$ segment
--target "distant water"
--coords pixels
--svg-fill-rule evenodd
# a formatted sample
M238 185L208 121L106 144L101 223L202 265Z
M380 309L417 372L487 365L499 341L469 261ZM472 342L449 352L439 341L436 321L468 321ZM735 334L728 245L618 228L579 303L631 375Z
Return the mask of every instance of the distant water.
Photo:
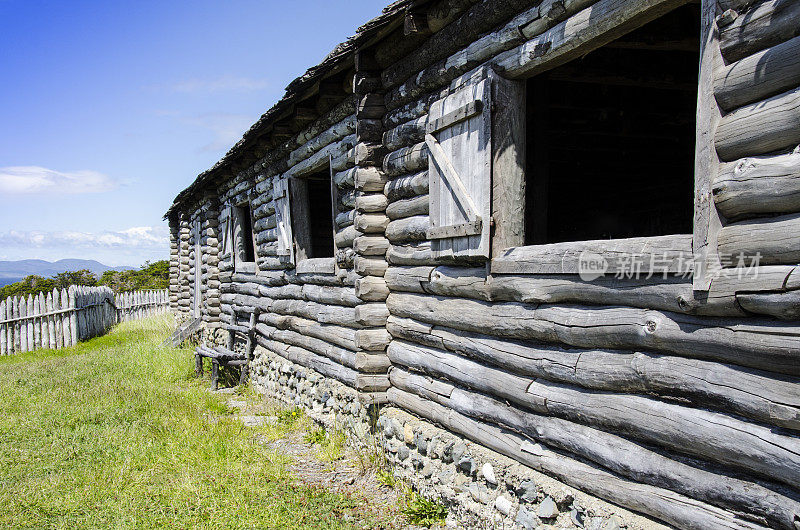
M23 279L22 277L16 278L9 278L5 277L7 278L0 278L0 287L2 287L9 284L17 282Z

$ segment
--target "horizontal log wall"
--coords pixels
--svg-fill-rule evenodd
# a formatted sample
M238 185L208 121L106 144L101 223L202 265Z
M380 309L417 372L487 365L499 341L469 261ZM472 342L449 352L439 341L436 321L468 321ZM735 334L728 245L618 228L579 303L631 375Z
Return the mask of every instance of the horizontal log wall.
M388 222L380 198L386 181L377 168L357 163L358 122L354 104L346 115L340 106L319 120L328 122L314 134L299 133L305 140L280 157L272 158L269 164L259 162L223 180L214 191L196 202L184 226L184 273L179 282L180 299L193 300L194 256L190 222L200 222L201 266L201 317L208 327L245 330L249 313L257 311L261 314L255 331L258 345L295 363L306 366L355 388L368 400L377 395L384 395L388 387L386 346L389 338L384 326L389 310L370 307L373 302L358 297L357 282L361 277L355 270L356 247L372 253L368 240L378 238ZM331 159L332 177L339 196L335 220L335 267L328 258L300 260L295 265L278 255L276 211L273 189L275 180L283 175L298 179L326 167ZM225 234L221 234L225 204L235 204L248 200L252 210L256 260L255 269L238 266L231 252L223 252ZM361 270L376 274L387 267L361 261ZM376 328L387 336L375 337L369 333ZM356 209L357 199L367 207Z
M748 269L733 261L700 293L676 267L666 276L636 279L605 277L589 282L574 275L577 260L563 262L563 247L518 248L489 265L434 259L426 232L429 227L428 147L424 141L429 106L488 65L507 78L524 78L580 56L683 3L676 0L546 0L540 2L475 1L424 40L418 36L401 47L359 51L352 100L289 142L289 147L224 178L206 206L250 198L255 220L258 274L233 270L229 256L219 255L219 322L240 330L246 313L260 310L255 339L262 348L363 391L387 397L395 404L587 492L682 528L783 528L795 530L800 518L800 347L797 219L800 209L799 137L796 1L720 2L735 10L718 19L720 41L712 88L722 116L711 136L721 166L708 177L711 193L706 199L722 216L717 252L760 254L761 262ZM334 273L310 263L296 270L277 256L275 206L271 196L274 178L285 173L298 178L325 165L329 157L338 197L335 238L338 251ZM188 216L175 223L177 257L175 304L188 311L191 278ZM657 240L621 242L619 252L658 251L677 256L694 250L691 237L666 236ZM572 250L597 250L589 242Z
M574 57L621 34L616 28L626 16L644 22L678 5L674 2L553 1L519 9L491 31L442 42L433 50L434 38L412 55L414 62L394 63L381 74L386 94L383 171L389 179L384 188L388 269L383 274L387 290L391 398L392 402L596 495L684 528L794 528L800 516L797 460L800 448L800 384L796 271L795 214L800 212L797 153L768 153L799 144L794 90L799 86L794 39L765 38L754 56L720 61L714 73L714 94L725 115L714 139L723 162L719 173L710 177L714 204L728 221L719 236L720 253L761 253L761 262L750 268L733 268L712 278L708 293L694 291L691 278L680 276L677 263L671 275L636 279L607 277L585 282L576 275L578 254L592 245L520 249L492 262L490 269L434 259L427 236L429 200L425 136L429 105L469 78L478 66L489 65L512 78L527 76ZM619 252L692 254L691 236L624 242ZM478 27L465 16L452 27ZM575 251L575 264L563 260L565 248Z

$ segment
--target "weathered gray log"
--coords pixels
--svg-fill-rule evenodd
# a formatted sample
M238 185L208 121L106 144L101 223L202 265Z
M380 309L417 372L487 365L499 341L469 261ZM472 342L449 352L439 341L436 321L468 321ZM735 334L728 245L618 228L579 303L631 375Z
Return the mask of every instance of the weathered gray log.
M430 384L428 378L405 371L393 369L390 374L390 382L401 390L432 398L439 404L476 419L501 425L547 445L586 458L627 478L664 488L725 508L747 513L757 521L764 518L785 528L792 529L795 514L800 507L799 502L756 483L729 477L723 474L705 470L701 462L684 463L613 434L566 420L528 412L506 404L487 396L438 382ZM467 377L460 370L466 366L444 366L440 369L426 363L424 370L428 373L443 376L451 369L453 380L474 389L501 397L523 407L528 405L525 393L526 380L495 370L481 371L479 366L469 366L480 371L472 373L477 377Z
M331 157L338 159L339 157L346 156L350 149L356 145L357 140L355 133L348 136L326 146L316 152L307 158L290 167L283 175L291 177L300 177L321 169L326 166Z
M800 213L770 218L766 218L743 221L727 225L720 230L718 240L718 249L721 255L735 258L741 254L750 259L760 254L760 264L786 264L800 262L800 240L797 236L800 225Z
M385 375L371 374L362 375L354 370L341 365L325 357L316 354L297 346L288 346L278 341L257 336L257 342L263 347L272 352L293 362L312 369L326 376L331 377L359 390L372 391L382 391L388 388L388 379Z
M356 192L354 189L345 193L340 193L339 196L338 205L340 210L345 210L354 208L355 204L356 198L360 192Z
M748 103L752 103L786 91L800 85L800 36L787 41L744 58L714 73L714 93L719 105L727 111Z
M356 280L355 289L356 296L365 301L384 301L389 294L389 290L384 279L382 277L372 276L366 276Z
M340 270L338 274L334 275L330 274L298 274L294 276L293 281L304 284L312 284L326 286L353 286L355 281L358 276L350 271L344 271Z
M363 302L355 295L353 288L306 284L302 286L302 292L304 299L322 304L331 304L355 307Z
M355 344L360 350L369 351L383 351L389 344L392 338L384 328L375 328L373 329L362 329L357 331L355 337Z
M344 153L338 156L334 157L331 161L331 169L336 172L342 171L352 167L355 165L355 147L349 149Z
M391 245L385 254L388 262L393 265L434 265L436 262L431 253L431 246L430 241L425 241L414 244L402 245Z
M794 147L800 144L800 86L764 100L741 107L726 115L721 119L715 135L715 143L718 154L722 160L730 161L747 156L757 155Z
M249 274L234 273L230 275L220 274L220 281L225 283L244 284L251 282L261 285L270 286L274 286L287 285L286 273L276 271L268 273L255 275Z
M497 275L487 276L485 268L441 267L393 267L387 276L387 281L394 290L429 293L446 296L459 296L488 301L513 301L529 303L586 303L594 305L619 305L711 316L742 316L747 314L738 304L737 293L766 291L788 296L782 306L791 302L791 291L800 289L796 266L771 266L753 267L746 262L744 268L730 268L722 270L713 278L707 292L693 292L689 277L655 275L648 279L646 273L638 278L603 276L587 282L574 275Z
M275 209L274 202L269 201L253 210L253 216L257 219L259 219L270 215L274 215Z
M388 201L386 197L383 193L375 193L373 194L362 194L355 198L355 207L357 211L372 213L385 211L388 204Z
M334 325L321 324L312 320L294 316L282 315L271 313L262 313L259 317L259 322L281 329L289 329L301 334L317 338L327 342L353 351L357 350L355 343L355 336L356 330Z
M797 379L754 370L745 370L734 366L649 352L630 352L602 349L580 350L495 338L477 333L446 329L392 316L388 320L387 330L395 337L427 346L435 351L425 350L432 360L447 357L443 350L476 359L489 366L496 366L521 375L577 385L590 389L617 392L635 392L690 400L693 404L739 414L766 423L800 431L800 396L796 391ZM415 350L409 349L405 355L413 354Z
M385 215L381 213L360 213L355 217L354 224L356 229L363 233L380 233L382 234L389 224L389 218Z
M375 143L362 141L355 146L355 164L361 168L359 169L370 168L381 165L383 156L386 152L382 145ZM356 175L357 179L360 171ZM356 181L356 186L358 189L358 184Z
M487 276L485 267L470 268L443 266L411 266L404 267L392 265L384 275L391 290L470 298L487 301L512 301L530 303L585 303L595 305L618 305L713 316L737 316L746 314L737 305L734 290L725 293L722 282L702 298L695 298L690 278L656 275L648 279L644 273L640 278L617 278L613 276L602 276L591 281L581 280L579 276L546 274L536 275L499 275ZM762 270L763 288L772 290L781 285L792 269L782 269L774 271ZM742 289L753 288L752 284L742 285Z
M728 164L713 182L712 190L716 206L725 217L731 220L758 215L800 212L800 150L796 150L792 153L783 155L742 159L734 163Z
M606 273L629 272L627 273L646 272L651 263L657 267L656 274L667 272L674 273L685 273L691 271L692 261L692 235L680 235L572 242L511 248L500 252L491 262L491 272L497 274L526 273L542 273L559 274L580 272L580 257L587 253L601 255L607 263ZM632 269L631 256L636 256L640 263L639 269Z
M287 163L291 166L295 165L311 156L330 144L331 144L356 132L356 119L354 115L351 115L322 132L315 137L309 140L289 154Z
M336 172L333 177L334 182L338 188L342 189L355 187L355 175L357 171L357 168L352 168L342 171Z
M392 315L411 318L431 324L480 333L490 329L496 337L534 340L590 348L648 349L693 358L707 359L792 375L800 375L800 366L797 362L800 351L800 326L767 321L699 317L659 311L607 306L590 307L578 306L529 305L517 303L492 303L405 293L391 293L386 301Z
M401 148L386 155L383 164L383 170L386 175L390 177L422 170L428 166L428 149L426 143L422 142L412 146Z
M353 241L362 234L356 227L351 225L344 228L336 232L334 239L336 247L339 248L349 247L353 245Z
M471 419L436 403L396 388L390 388L387 392L390 401L405 409L437 423L452 431L467 437L493 450L510 457L543 473L547 474L583 491L661 520L678 527L694 530L724 530L765 528L740 519L723 510L668 490L627 480L601 468L580 461L542 445L531 443L528 439L504 429Z
M275 330L270 333L269 338L291 345L298 346L312 352L326 357L342 365L355 370L370 372L384 372L388 364L378 356L367 355L363 353L358 353L329 344L322 340L306 336L290 330Z
M310 301L285 299L286 300L276 300L271 303L269 307L270 311L278 314L298 316L316 321L320 323L333 324L346 327L361 328L362 326L355 321L355 308L334 305L318 304Z
M535 2L528 0L499 0L489 4L477 3L466 12L440 31L429 38L425 45L419 47L384 70L381 75L383 87L390 88L401 83L408 78L431 64L447 57L470 43L475 36L490 31L495 27L511 18Z
M521 12L502 27L475 40L449 57L415 73L401 85L392 89L387 96L387 104L390 109L418 96L425 90L435 89L449 82L454 78L482 64L487 60L522 43L528 38L536 36L555 24L592 4L594 0L544 0L539 5Z
M427 194L418 196L409 199L405 199L393 202L386 207L386 215L392 220L410 217L419 215L423 215L427 216L429 212L429 198Z
M495 57L492 61L496 68L507 77L516 78L529 77L541 71L566 62L614 40L628 32L651 21L681 5L682 0L650 0L634 2L623 0L600 0L518 46Z
M333 257L329 258L306 258L298 262L295 268L296 274L329 274L331 275L335 273L335 265Z
M429 180L427 170L418 173L398 178L388 183L384 188L384 192L389 201L393 202L401 199L414 197L420 195L427 195L429 187Z
M422 241L427 239L426 232L430 226L429 216L425 215L419 215L395 220L388 223L385 232L386 238L393 244L399 244L411 242Z
M416 119L426 114L431 104L441 96L437 94L432 94L410 102L395 109L388 110L383 118L384 128L390 129L410 120Z
M745 293L737 294L736 298L740 305L746 310L756 314L761 314L770 315L783 320L800 320L800 291L797 290L784 293Z
M720 48L724 57L729 61L735 61L768 47L773 46L800 35L800 26L796 23L800 16L800 6L794 0L767 0L756 5L740 15L729 25L720 29Z
M353 247L356 253L363 256L383 256L386 252L389 246L389 242L384 236L376 236L360 236L354 240Z
M374 142L380 144L384 130L381 118L385 112L385 109L382 98L379 105L371 107L370 111L377 111L381 114L374 118L362 118L360 114L359 117L356 128L358 138L360 142Z
M363 276L376 276L380 277L384 276L386 269L387 271L388 264L383 257L372 258L370 257L357 255L354 260L354 268L355 272Z
M368 303L358 306L355 311L355 315L356 321L365 326L384 327L389 316L389 311L385 304L380 302L375 303Z
M424 141L425 130L427 123L427 115L423 116L412 119L384 132L383 137L383 143L386 148L393 151L394 150Z
M365 192L378 192L383 191L384 187L388 181L388 177L377 167L361 167L356 170L354 185L356 189Z
M387 356L382 352L358 352L356 355L356 370L363 373L367 373L378 374L386 376L387 371L391 364ZM388 382L388 377L380 380ZM388 383L385 387L388 388Z
M337 215L335 219L335 223L338 228L343 228L352 225L354 221L355 217L355 210L347 210L349 211L342 212Z

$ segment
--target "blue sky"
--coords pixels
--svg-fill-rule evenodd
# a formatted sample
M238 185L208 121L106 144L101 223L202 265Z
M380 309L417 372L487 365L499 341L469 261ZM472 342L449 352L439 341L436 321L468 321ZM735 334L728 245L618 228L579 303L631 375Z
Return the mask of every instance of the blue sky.
M168 256L167 229L161 218L176 194L191 182L197 174L214 164L257 118L282 96L285 86L381 10L389 1L368 0L283 2L273 1L72 1L0 0L0 260L79 258L95 259L110 265L134 265Z

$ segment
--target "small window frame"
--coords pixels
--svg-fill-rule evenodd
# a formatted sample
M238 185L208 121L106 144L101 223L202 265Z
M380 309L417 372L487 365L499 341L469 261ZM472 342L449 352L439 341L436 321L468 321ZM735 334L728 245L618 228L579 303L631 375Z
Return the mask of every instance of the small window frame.
M667 260L672 264L666 269L671 273L685 272L685 267L694 268L692 279L694 290L706 291L710 285L708 271L719 259L716 253L716 235L721 225L710 192L710 184L719 167L719 162L713 142L713 135L720 112L713 95L713 70L715 58L719 53L715 34L716 1L701 0L701 28L694 173L693 233L668 236L654 236L604 240L566 242L536 245L525 245L524 191L525 187L525 79L568 61L602 46L610 40L607 31L588 38L576 47L565 43L563 51L555 47L548 51L549 60L530 73L513 80L492 72L495 81L493 85L494 111L492 115L492 217L491 258L488 266L490 274L580 274L579 255L587 251L610 264L606 274L616 273L628 265L620 262L620 251L635 254L641 264L640 277L657 281L665 270L662 264ZM631 30L631 20L619 21L619 26L627 26L625 33ZM641 27L656 16L635 25ZM689 265L680 261L688 258ZM560 254L561 260L553 259Z
M246 200L232 205L230 222L231 224L231 249L235 272L240 273L248 273L255 274L258 270L257 263L258 255L255 234L253 228L255 222L250 201ZM249 237L250 245L246 245L243 240L244 245L252 247L252 260L247 259L246 255L241 254L239 238L245 238ZM242 225L243 216L247 216L249 220L249 234L245 233L246 231Z
M289 181L290 195L292 199L290 204L292 225L293 244L296 258L295 271L299 274L311 273L324 274L334 274L336 270L336 257L337 249L335 241L335 199L333 195L330 159L325 159L327 164L301 175L294 175ZM312 208L308 192L309 182L312 180L325 181L330 192L329 200L333 205L330 210L331 214L331 224L330 239L332 256L314 257L312 250L311 214ZM315 177L325 174L325 179ZM319 208L325 208L320 203Z

